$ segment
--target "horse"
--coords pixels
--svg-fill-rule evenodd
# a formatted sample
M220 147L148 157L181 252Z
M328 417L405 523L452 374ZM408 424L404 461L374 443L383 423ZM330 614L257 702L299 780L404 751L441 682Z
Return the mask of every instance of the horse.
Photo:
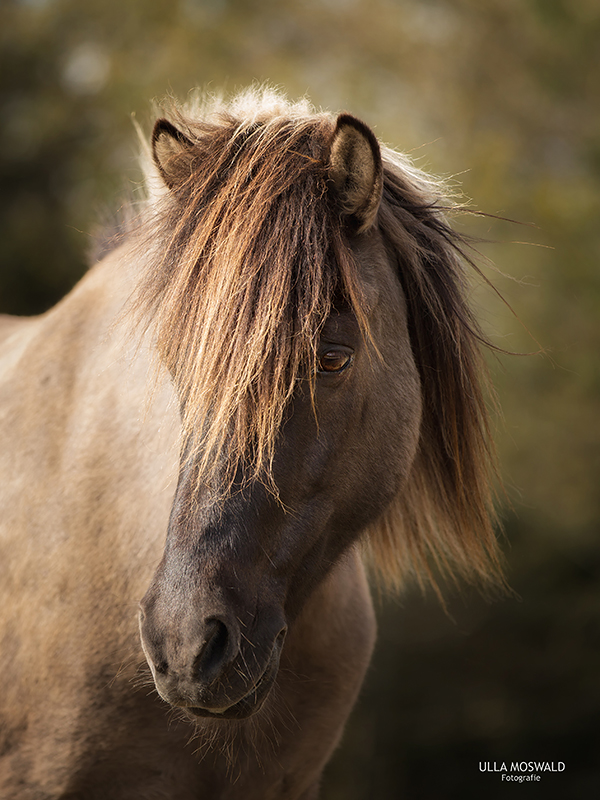
M270 91L253 89L227 100L207 100L193 109L173 104L156 123L144 153L147 193L77 286L58 305L35 319L2 317L0 371L0 536L2 689L0 695L0 795L7 800L191 799L312 800L362 685L374 644L376 627L367 569L386 586L434 582L440 573L485 582L499 570L491 493L493 470L480 330L467 300L470 253L450 223L443 187L379 140L365 123L348 113L330 114Z

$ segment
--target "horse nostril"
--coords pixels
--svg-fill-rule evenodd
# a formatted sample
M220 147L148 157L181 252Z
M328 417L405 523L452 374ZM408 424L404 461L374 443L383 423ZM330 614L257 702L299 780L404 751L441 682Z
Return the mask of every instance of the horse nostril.
M229 651L230 637L227 625L219 619L212 618L207 623L207 632L205 642L194 664L194 672L201 681L208 683L214 680L225 665Z

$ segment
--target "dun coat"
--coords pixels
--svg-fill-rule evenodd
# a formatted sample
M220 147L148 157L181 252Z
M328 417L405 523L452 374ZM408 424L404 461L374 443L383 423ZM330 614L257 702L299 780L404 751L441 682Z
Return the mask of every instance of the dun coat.
M322 770L336 746L365 674L376 633L363 560L369 560L387 583L426 579L439 571L480 580L498 572L490 519L489 450L477 327L465 300L463 244L447 223L440 188L393 151L381 147L369 127L350 115L319 114L267 92L252 92L194 114L175 111L156 122L148 154L148 201L69 296L41 318L0 320L0 619L3 676L0 694L0 795L7 800L138 798L296 800L316 799Z

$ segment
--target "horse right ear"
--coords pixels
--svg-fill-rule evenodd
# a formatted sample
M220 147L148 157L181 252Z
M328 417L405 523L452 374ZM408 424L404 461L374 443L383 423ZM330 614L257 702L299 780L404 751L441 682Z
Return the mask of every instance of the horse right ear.
M383 185L383 168L379 144L374 134L367 125L351 115L343 113L339 115L331 144L329 171L338 205L343 216L355 233L361 233L367 230L375 221L381 200Z
M180 189L191 178L195 156L193 142L165 118L160 118L156 122L153 129L151 142L153 159L168 189Z

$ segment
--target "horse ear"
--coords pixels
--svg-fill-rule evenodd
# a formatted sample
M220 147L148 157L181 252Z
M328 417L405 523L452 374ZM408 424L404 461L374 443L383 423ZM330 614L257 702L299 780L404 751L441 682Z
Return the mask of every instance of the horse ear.
M357 233L365 232L374 223L381 201L383 182L383 170L379 143L370 128L358 119L348 114L342 114L338 117L330 152L330 176L337 199L343 214Z
M161 118L155 122L151 140L153 159L165 183L169 189L179 189L190 177L193 170L193 163L195 158L193 142L171 123L167 119Z

